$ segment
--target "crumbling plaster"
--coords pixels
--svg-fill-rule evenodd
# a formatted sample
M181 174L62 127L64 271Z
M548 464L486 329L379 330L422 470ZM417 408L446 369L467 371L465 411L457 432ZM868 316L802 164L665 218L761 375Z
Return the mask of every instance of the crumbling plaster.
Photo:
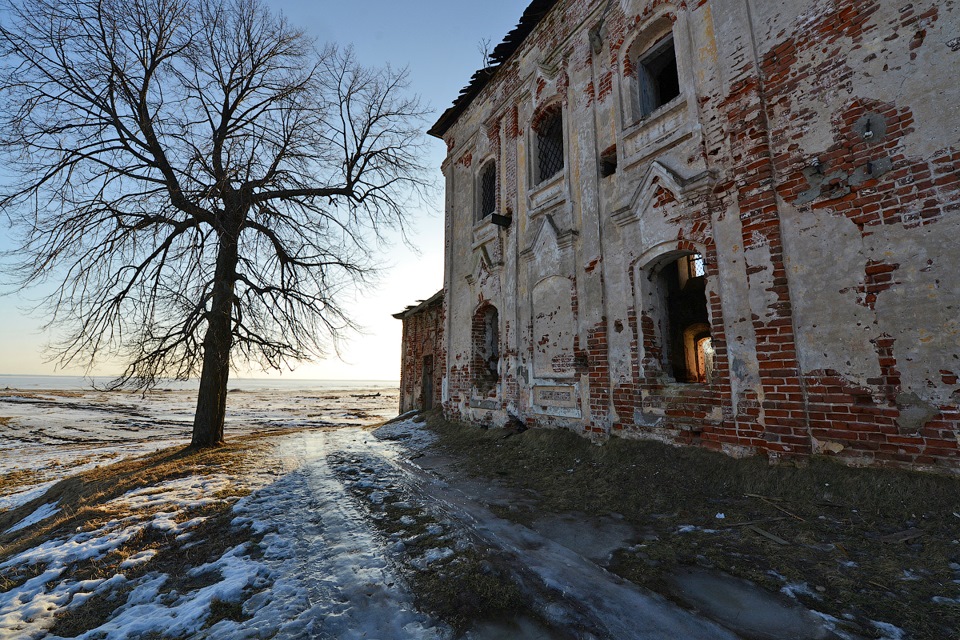
M955 82L960 16L954 1L927 0L904 5L876 0L808 0L786 4L739 0L560 1L442 135L447 142L446 273L447 369L443 392L448 412L481 422L503 423L513 416L534 425L568 427L592 436L625 435L707 446L736 454L763 451L774 457L829 451L851 462L956 467L960 294L951 276L958 272L958 184L954 178L960 144L960 85ZM716 352L717 379L709 384L679 384L663 371L665 318L653 276L659 263L693 251L705 256L707 311ZM635 57L665 33L674 35L681 95L642 119L636 109ZM482 399L471 390L471 317L482 304L496 305L500 315L501 359L498 389ZM552 104L562 109L565 164L560 174L535 185L536 119ZM491 157L498 163L498 214L510 217L509 227L474 221L478 168ZM618 165L612 176L601 176L599 156L613 153ZM917 436L909 443L894 440L908 432Z

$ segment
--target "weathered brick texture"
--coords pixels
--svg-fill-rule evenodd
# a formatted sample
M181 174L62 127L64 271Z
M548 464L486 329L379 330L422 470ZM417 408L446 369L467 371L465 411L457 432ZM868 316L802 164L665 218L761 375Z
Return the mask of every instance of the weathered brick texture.
M401 413L416 409L441 406L443 381L446 374L446 355L444 343L444 315L443 294L441 292L420 304L393 315L403 323L402 338L400 405L399 409Z
M801 0L789 3L708 0L674 3L658 0L568 0L540 16L538 1L499 51L496 72L481 75L430 131L447 142L445 409L457 417L493 424L517 417L530 425L569 428L593 437L642 437L776 459L817 454L835 456L847 462L960 471L960 285L960 118L959 47L960 5L932 0L898 3L875 0ZM499 377L494 389L477 390L477 312L487 303L499 310ZM538 121L559 111L564 125L564 170L537 183ZM510 218L507 227L475 219L477 171L489 157L499 163L497 213ZM679 96L661 78L665 39L672 37ZM702 277L681 271L691 255L702 256Z

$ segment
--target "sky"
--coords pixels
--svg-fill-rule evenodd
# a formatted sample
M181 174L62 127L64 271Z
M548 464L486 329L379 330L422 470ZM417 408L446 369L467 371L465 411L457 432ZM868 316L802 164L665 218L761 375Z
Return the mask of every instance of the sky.
M280 12L322 44L330 42L353 46L361 63L408 68L411 87L433 110L431 124L449 105L482 62L480 42L488 40L494 47L518 21L528 0L486 0L477 3L458 0L353 0L265 0L267 5ZM437 292L443 285L443 223L441 163L446 153L442 142L429 137L426 164L435 169L434 175L440 188L432 203L410 213L409 237L415 249L407 247L397 238L382 251L386 266L378 286L355 296L348 303L356 320L366 329L363 334L348 337L340 356L303 364L279 374L254 370L236 370L233 377L264 377L278 375L290 378L357 380L397 380L400 372L401 322L390 315ZM44 349L52 336L41 329L48 318L32 309L41 289L0 296L0 374L27 375L113 375L121 371L120 363L103 363L90 373L80 368L57 368ZM0 226L0 249L11 248L11 230Z

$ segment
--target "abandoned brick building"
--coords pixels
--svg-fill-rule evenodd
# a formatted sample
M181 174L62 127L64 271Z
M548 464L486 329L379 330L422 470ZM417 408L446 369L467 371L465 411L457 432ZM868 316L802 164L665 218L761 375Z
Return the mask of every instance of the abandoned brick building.
M957 471L960 433L960 82L960 3L937 0L796 0L787 3L750 0L537 0L430 132L446 141L446 254L442 327L446 358L431 359L433 389L441 389L444 411L462 419L500 425L513 414L532 426L565 427L597 437L628 436L699 445L737 455L800 456L823 452L855 464L891 464ZM419 381L407 379L407 363L426 358L406 345L403 397L417 397Z
M414 409L429 410L440 406L441 400L442 383L445 371L445 362L443 342L443 307L444 293L443 289L428 299L408 307L403 311L392 315L402 321L401 385L400 392L400 412L404 413Z

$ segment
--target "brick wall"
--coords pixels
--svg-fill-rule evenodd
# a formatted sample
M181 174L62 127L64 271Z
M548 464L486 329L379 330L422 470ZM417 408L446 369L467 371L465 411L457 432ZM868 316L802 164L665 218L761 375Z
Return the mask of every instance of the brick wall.
M932 0L896 4L873 0L804 0L784 6L732 0L613 3L575 0L556 4L444 135L449 147L447 269L450 360L445 410L466 420L504 422L508 406L531 425L568 428L596 437L642 437L776 459L820 454L850 462L960 471L960 288L955 283L960 264L955 238L960 236L960 95L954 71L960 61L960 8ZM656 272L665 262L692 253L703 255L714 368L710 383L682 384L669 374L663 314L656 301ZM575 282L573 339L576 378L535 378L532 287L556 274ZM635 51L672 32L677 50L681 96L648 117L635 114ZM477 355L475 311L484 300L500 309L501 378L496 405L471 407ZM547 109L564 109L566 164L561 178L547 187L529 184L535 122ZM514 215L511 227L493 234L473 227L470 190L478 158L493 154L500 165L499 208ZM537 385L559 385L576 390L577 408L546 415L531 403ZM616 153L616 174L600 176L600 158Z
M444 318L443 295L438 295L422 304L396 315L403 321L402 338L400 405L399 409L401 413L416 409L423 409L426 405L424 382L424 366L426 357L432 357L433 374L432 379L433 392L431 405L440 408L442 400L441 394L446 366L446 351L443 337Z

